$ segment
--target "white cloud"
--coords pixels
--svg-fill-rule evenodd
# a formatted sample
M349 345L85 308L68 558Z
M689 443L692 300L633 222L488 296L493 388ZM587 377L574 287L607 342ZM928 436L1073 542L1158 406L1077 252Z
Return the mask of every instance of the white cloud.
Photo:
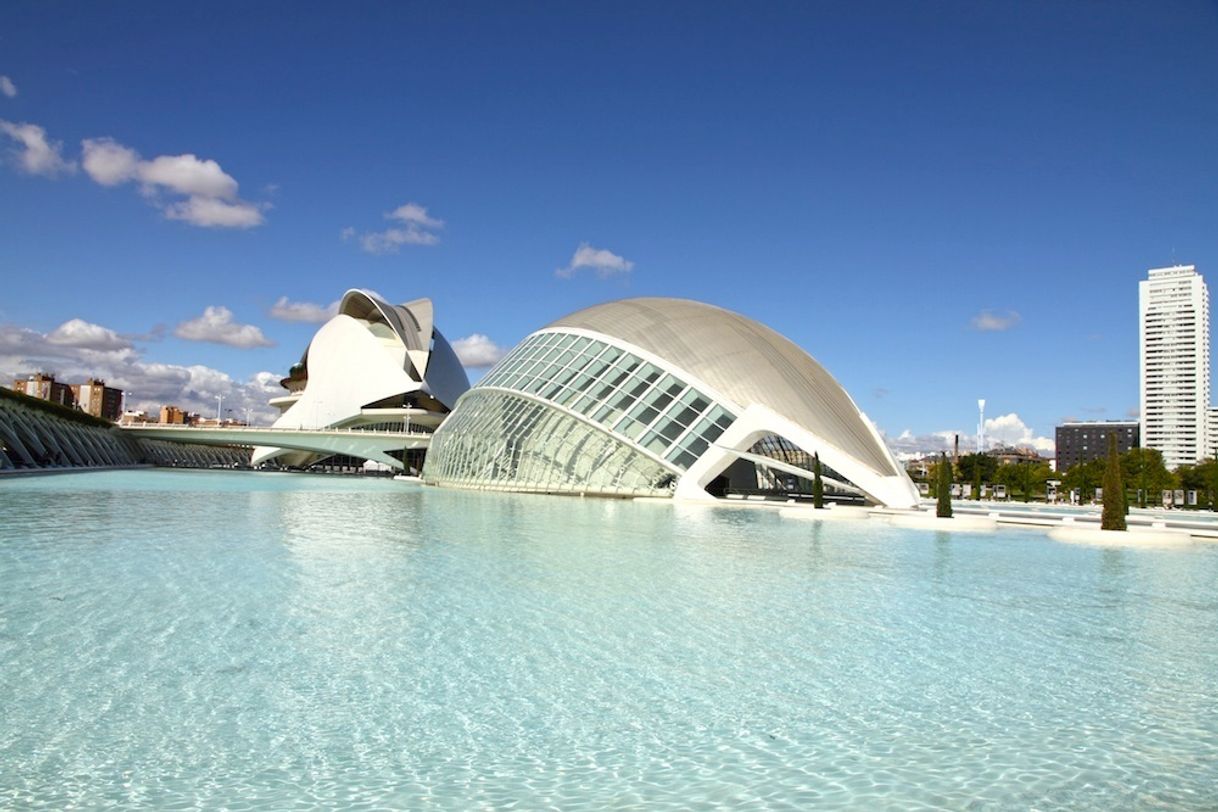
M87 139L82 141L83 167L91 179L103 186L114 186L133 179L138 175L139 157L135 151L120 144L109 138Z
M444 228L444 221L429 216L426 208L416 203L409 202L384 215L386 219L397 220L408 224L412 224L425 229L437 230Z
M24 123L17 124L0 119L0 132L6 135L20 145L13 153L19 168L28 174L52 177L65 173L69 174L75 172L76 164L63 158L61 153L62 143L49 141L43 128L34 124Z
M131 342L110 329L76 318L65 322L46 336L48 342L59 346L102 351L124 350L132 347Z
M483 368L492 366L496 363L506 354L506 350L495 343L486 334L474 333L469 336L452 341L452 347L463 366L471 368Z
M274 346L274 342L266 338L257 326L240 324L234 321L233 314L228 308L221 306L208 306L200 317L180 323L175 329L174 335L187 340L211 342L244 349Z
M297 302L291 301L285 296L281 296L274 304L270 310L270 315L274 318L287 321L315 323L325 322L337 314L340 301L336 300L327 305L323 305L307 302Z
M618 275L627 275L633 270L634 262L626 259L608 250L595 248L585 242L580 244L567 266L556 269L555 275L561 278L570 278L578 271L585 268L590 269L601 279L605 279Z
M103 186L114 186L128 182L138 182L143 192L159 206L167 219L176 220L202 227L235 228L251 228L265 223L264 210L270 207L268 203L256 204L238 198L239 184L215 160L198 158L195 154L165 155L143 161L137 152L109 138L82 140L84 169L91 179ZM164 202L158 198L163 193L186 198Z
M0 381L6 383L35 371L52 371L62 382L73 383L95 376L127 392L128 404L153 413L166 403L207 415L215 415L217 394L223 396L225 409L232 408L234 416L244 418L248 408L252 418L262 423L270 423L279 414L266 403L270 397L284 393L277 383L281 376L271 372L262 371L241 382L221 371L201 365L184 366L144 361L140 353L113 330L75 318L48 334L12 325L0 325Z
M160 186L180 194L194 197L215 198L231 201L236 199L238 184L234 178L223 171L215 160L201 160L191 153L174 156L159 156L150 161L141 161L138 165L138 176L141 182L151 186Z
M403 228L391 228L383 231L366 233L360 236L359 241L362 248L368 253L379 254L396 253L402 245L433 245L439 242L438 237L432 233L423 230L413 225Z
M380 231L367 232L358 236L358 243L364 251L374 254L396 253L404 245L435 245L440 241L436 232L444 227L444 221L430 216L426 207L416 203L408 202L385 214L385 219L396 221L402 224ZM357 237L357 231L352 226L342 229L341 240L348 241Z
M6 98L15 98L18 94L18 90L11 78L6 75L0 75L0 91Z
M1012 310L1000 313L989 310L983 310L972 318L970 322L972 329L980 331L1006 331L1016 326L1021 320L1020 314Z
M976 431L943 430L924 434L915 434L906 428L896 437L883 435L887 445L902 458L930 453L953 452L956 435L960 436L960 453L972 453L976 451ZM1053 453L1056 445L1051 438L1035 435L1034 431L1022 421L1016 412L985 420L986 447L991 448L998 445L1031 448L1039 452Z
M1055 447L1054 440L1044 436L1035 436L1033 430L1023 422L1015 412L985 420L985 435L987 439L987 445L998 444L1021 447L1030 447L1038 451L1053 452Z
M212 197L192 196L186 200L168 204L163 210L166 219L185 221L195 226L229 228L249 228L261 225L265 221L262 211L263 206L239 200L232 202Z

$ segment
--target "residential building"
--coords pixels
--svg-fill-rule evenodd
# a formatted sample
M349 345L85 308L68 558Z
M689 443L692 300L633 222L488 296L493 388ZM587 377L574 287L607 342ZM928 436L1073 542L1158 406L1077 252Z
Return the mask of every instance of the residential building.
M1209 299L1207 286L1193 265L1150 269L1148 279L1139 282L1139 344L1141 442L1143 446L1160 451L1168 468L1173 469L1183 464L1192 464L1207 456L1207 428L1210 399Z
M188 424L189 422L187 413L175 406L171 405L163 405L160 410L159 423L164 424Z
M122 390L106 386L103 380L91 378L84 383L70 385L76 407L82 411L109 421L116 421L121 417L123 394Z
M1139 423L1135 421L1080 421L1066 423L1056 427L1055 437L1056 453L1056 470L1063 473L1078 464L1105 457L1107 453L1108 435L1116 433L1118 451L1122 453L1131 449L1139 447L1140 439Z
M27 396L66 406L72 406L74 401L71 387L56 380L55 376L49 373L40 372L28 375L25 379L19 378L14 380L12 389Z

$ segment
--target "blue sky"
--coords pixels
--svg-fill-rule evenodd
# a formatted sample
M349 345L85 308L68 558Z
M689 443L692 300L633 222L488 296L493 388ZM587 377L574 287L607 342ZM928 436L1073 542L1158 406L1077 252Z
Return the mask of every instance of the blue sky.
M1218 280L1218 6L1206 2L417 4L87 4L9 3L0 38L0 202L0 373L97 370L148 403L214 404L215 393L256 409L302 350L317 324L274 317L278 301L326 306L350 287L371 287L393 300L432 297L441 330L483 359L558 316L593 303L640 294L694 297L756 317L798 342L831 371L888 436L975 430L977 397L987 398L999 437L1047 437L1061 418L1122 418L1137 404L1137 281L1150 268L1181 261Z

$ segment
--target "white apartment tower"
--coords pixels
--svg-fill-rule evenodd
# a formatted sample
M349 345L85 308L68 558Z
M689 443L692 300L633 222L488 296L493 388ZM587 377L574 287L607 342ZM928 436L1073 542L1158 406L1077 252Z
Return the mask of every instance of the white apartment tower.
M1140 394L1141 438L1142 446L1160 451L1169 470L1199 461L1209 455L1207 436L1210 396L1209 290L1193 265L1149 270L1148 279L1139 282Z

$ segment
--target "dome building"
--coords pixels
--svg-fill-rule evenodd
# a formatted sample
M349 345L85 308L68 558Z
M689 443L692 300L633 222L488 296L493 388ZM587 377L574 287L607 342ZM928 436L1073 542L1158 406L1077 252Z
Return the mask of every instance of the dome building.
M462 397L433 436L422 478L429 484L480 489L617 496L669 496L701 500L733 495L796 494L810 489L812 454L820 455L828 491L870 503L906 508L918 504L917 491L872 424L828 372L794 343L763 325L726 309L682 299L638 298L597 305L566 316L528 336Z
M269 402L282 412L273 424L273 428L307 429L343 428L430 431L440 425L469 385L468 376L450 345L434 324L432 300L424 298L393 306L371 291L352 288L342 297L337 314L318 330L299 361L281 382L288 393ZM253 451L252 464L273 461L281 465L306 466L325 456L319 453L261 446Z

